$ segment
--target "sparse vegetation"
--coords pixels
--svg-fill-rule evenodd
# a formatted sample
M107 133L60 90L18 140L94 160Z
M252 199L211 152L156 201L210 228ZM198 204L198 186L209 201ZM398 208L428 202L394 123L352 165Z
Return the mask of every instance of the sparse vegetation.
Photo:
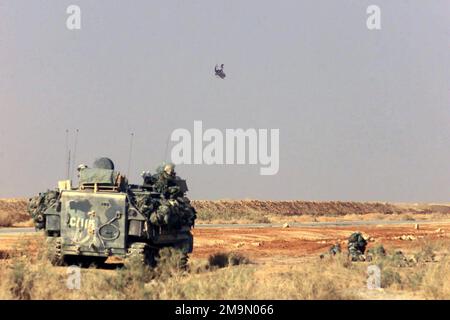
M188 270L180 269L181 253L171 249L160 251L159 266L154 269L141 266L139 262L127 261L121 269L99 270L92 268L81 270L81 290L69 290L66 285L68 275L66 267L54 267L48 262L45 250L24 240L12 251L5 245L0 252L0 299L361 299L373 297L366 287L367 267L375 263L381 268L382 291L394 296L431 299L450 299L450 242L447 234L448 230L428 229L426 238L417 237L403 243L410 244L400 248L387 247L384 254L379 242L375 242L370 250L374 260L366 262L350 262L345 253L320 259L307 254L301 263L280 263L267 259L262 261L253 259L252 250L267 250L265 254L273 252L265 238L258 239L246 238L244 246L239 246L238 239L230 241L231 247L223 247L225 251L233 248L234 252L222 252L218 249L210 252L216 252L207 258L190 260ZM321 203L303 202L280 202L281 206L276 211L273 202L256 202L248 200L224 211L213 202L200 208L200 222L259 222L265 223L289 220L300 217L300 211L287 210L289 205L298 205L297 209L306 208L312 212L317 221L323 221L323 217L314 212ZM408 213L395 212L390 215L379 213L380 217L391 217L395 220L405 219L409 222ZM340 216L331 210L330 216L354 220L357 215ZM12 212L21 206L9 202L7 211ZM0 205L0 218L5 216L6 201ZM6 224L18 225L15 218L20 216L15 211L14 219ZM352 208L342 203L333 203L341 209ZM290 253L286 250L276 259L282 259ZM421 226L416 232L425 232L426 228ZM372 219L377 214L367 213ZM417 214L410 213L417 221ZM448 213L439 213L438 218ZM252 257L252 261L247 257L247 253Z
M449 217L450 205L428 205L424 204L420 206L402 204L401 205L379 202L360 202L326 201L321 202L309 201L274 201L252 200L221 200L215 201L193 200L192 204L198 211L197 223L279 223L288 219L294 221L326 221L326 218L333 219L349 219L358 220L362 218L376 220L395 220L414 221L430 219L444 219ZM32 221L26 211L27 199L0 199L0 227L7 227L19 225L24 226L33 226Z
M436 244L430 242L422 241L419 245L419 251L416 253L414 257L416 261L421 262L433 262L436 256L435 252L437 248Z
M33 265L29 259L22 257L15 257L9 267L0 269L0 275L4 280L0 285L0 298L7 299L157 299L278 299L282 298L293 299L338 299L352 297L340 292L344 287L334 280L333 271L324 276L316 272L314 267L306 268L292 268L283 273L275 274L264 274L255 265L241 264L248 260L240 255L225 255L228 259L228 266L224 268L203 268L201 272L187 274L165 266L161 266L159 271L130 262L120 269L111 271L88 269L81 269L82 278L80 290L71 290L67 288L66 283L67 276L65 267L52 267L44 260L35 261ZM162 270L172 270L169 275Z
M0 215L0 227L8 227L12 226L14 221L13 217L10 213L6 212L2 212Z
M402 216L402 220L407 221L415 221L415 218L409 214L406 214Z
M400 274L396 271L390 268L384 268L382 269L381 278L381 287L383 288L387 288L395 284L400 285L402 284L402 282Z
M317 202L313 201L273 201L251 200L225 200L211 201L195 200L191 202L198 211L198 223L279 223L288 219L294 221L327 221L340 219L357 220L363 219L378 220L393 220L416 221L432 219L447 219L450 211L450 206L446 205L439 206L423 204L419 206L412 204L394 204L379 202L360 202L326 201Z
M21 300L29 300L31 297L31 292L33 288L34 284L34 279L35 273L28 274L27 269L26 261L22 259L15 259L12 264L11 269L10 279L12 284L10 288L10 292L13 298Z
M26 211L26 200L22 199L0 199L0 227L10 227L16 224L21 223L28 222L32 220Z
M68 289L66 285L68 275L66 267L52 267L47 260L46 253L42 248L34 256L23 256L23 251L30 245L24 242L16 250L7 261L0 264L0 299L7 299L358 299L366 297L367 265L375 263L379 264L382 271L382 287L393 292L420 292L422 298L437 299L450 299L450 263L447 257L448 251L440 251L439 256L434 262L417 262L413 265L399 266L395 250L368 263L361 262L351 263L345 254L338 254L321 260L317 258L298 265L279 266L249 263L249 259L241 254L235 253L218 253L209 257L208 261L199 260L191 261L189 271L180 270L177 265L176 252L164 253L159 261L160 265L155 269L142 266L139 262L128 261L121 269L113 270L81 269L81 288L77 290ZM423 249L428 254L428 247L425 241L415 254L419 254ZM445 243L441 243L438 248L445 248Z
M423 298L432 299L450 299L450 285L449 241L436 241L422 240L417 244L417 249L414 253L407 255L399 250L393 250L384 255L374 255L373 263L377 264L381 270L381 287L397 290L403 292L420 292Z
M216 253L214 254L209 256L208 261L208 266L211 268L224 268L229 266L233 266L245 264L249 264L250 260L246 257L239 253L234 252L231 252L227 253Z

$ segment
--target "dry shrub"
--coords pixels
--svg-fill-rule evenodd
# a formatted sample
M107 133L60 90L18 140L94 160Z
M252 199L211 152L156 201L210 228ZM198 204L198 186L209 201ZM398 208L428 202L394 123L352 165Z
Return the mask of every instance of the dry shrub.
M26 263L23 259L15 259L11 267L11 274L10 278L11 284L10 291L13 298L21 300L31 300L31 292L33 288L35 280L35 274L27 272L27 268Z
M159 276L170 276L170 275L186 269L187 260L185 256L181 250L169 247L166 247L159 250L159 253L157 259L157 266L156 270Z
M221 253L216 253L209 256L208 260L208 264L210 268L224 268L230 266L234 266L242 264L248 264L251 262L248 258L241 254L236 252L230 252L226 253L220 252Z
M233 266L245 264L249 264L251 263L250 259L249 259L240 253L235 252L231 252L230 251L228 260L230 266Z
M450 260L448 257L444 257L442 260L437 263L433 263L428 269L426 273L423 278L422 284L425 295L430 298L435 299L444 299L446 300L450 299Z
M118 270L103 270L81 269L81 290L69 290L66 285L67 276L65 267L51 267L44 259L32 263L28 258L24 258L9 268L0 267L0 275L4 280L0 285L0 297L6 299L327 299L346 298L350 296L340 293L345 282L337 281L332 274L323 275L322 269L317 266L304 270L304 268L295 268L287 272L274 275L257 275L257 267L253 265L237 265L232 268L216 269L206 272L190 274L175 272L168 276L161 277L157 271L143 266L139 263L127 262L124 267Z
M252 278L254 269L243 266L238 266L234 268L221 269L201 274L185 277L178 275L173 276L165 281L155 281L149 284L148 290L152 293L152 298L161 299L248 299L254 291L255 282Z
M8 259L10 257L10 253L9 252L4 250L0 250L0 260L3 259Z
M266 216L261 216L259 217L255 217L254 220L255 223L270 224L271 222L270 218Z
M410 289L415 292L417 292L421 288L423 281L424 277L426 273L422 268L418 268L420 269L411 270L407 272L404 276L403 287L405 289Z
M349 264L345 255L337 254L338 255L321 260L315 260L303 265L291 267L288 271L277 274L269 274L262 277L264 285L258 293L258 299L310 299L314 300L321 299L330 300L351 299L358 298L355 289L365 288L366 270L364 265L357 263Z
M30 215L26 212L27 201L24 199L0 199L0 227L10 227L18 223L23 222L30 220Z
M401 216L401 220L406 221L415 221L415 218L409 214L406 214Z
M381 287L383 288L387 288L393 286L391 285L396 285L401 286L402 282L402 280L400 274L396 271L390 268L383 268L381 271Z
M216 253L214 254L213 254L208 257L208 265L213 268L215 267L218 268L224 268L228 266L228 254L226 253Z
M46 252L43 248L37 250L34 254L30 254L30 249L35 244L29 240L24 240L17 245L15 249L9 252L9 258L8 262L0 265L0 277L2 280L0 283L0 299L14 299L18 300L41 299L66 299L69 293L64 285L65 277L60 274L53 269L47 259Z
M348 284L362 285L365 278L365 273L352 268L343 267L343 259L330 260L325 263L316 260L312 265L292 267L285 272L269 273L263 271L254 264L245 264L237 265L232 268L212 268L210 272L199 274L193 274L184 277L177 275L163 282L154 281L149 284L149 288L155 294L154 298L163 299L344 299L356 297L348 291ZM214 256L222 266L226 264L228 254L218 254ZM348 279L351 274L354 281Z
M438 249L439 244L430 241L424 240L418 242L419 251L414 255L415 260L418 262L430 262L434 261L436 256L436 252Z
M142 265L142 263L136 259L130 259L125 262L122 268L107 272L100 270L91 269L83 270L82 277L81 289L76 291L76 295L83 299L146 299L145 284L149 282L156 277L155 270L147 266Z
M11 227L16 222L14 218L14 214L9 212L0 212L0 227Z
M33 224L31 219L29 215L27 214L19 214L16 212L9 212L1 211L0 209L0 227L4 227L21 226L32 226Z
M67 268L50 266L44 249L39 250L37 255L25 255L30 244L24 243L12 254L10 259L0 265L0 299L334 299L359 299L366 293L367 269L368 263L364 262L351 263L343 253L324 259L305 259L301 264L288 266L286 265L248 264L248 259L240 255L229 253L221 253L210 257L211 261L192 261L190 273L177 271L174 251L160 261L160 268L152 269L141 265L140 261L127 261L121 269L111 270L81 269L81 290L71 290L67 288ZM447 248L446 255L438 255L434 262L418 263L400 268L395 261L389 260L389 256L382 258L382 275L383 287L387 287L392 293L418 292L420 297L434 299L450 299L450 262L447 242L439 245L438 249ZM423 249L428 253L427 243L423 242ZM233 267L218 268L232 265Z
M399 254L395 251L389 253L384 257L378 257L372 262L377 264L381 269L381 279L383 288L397 289L402 291L419 292L423 298L440 299L450 299L450 283L449 240L444 240L440 241L420 240L417 244L418 250L410 255Z

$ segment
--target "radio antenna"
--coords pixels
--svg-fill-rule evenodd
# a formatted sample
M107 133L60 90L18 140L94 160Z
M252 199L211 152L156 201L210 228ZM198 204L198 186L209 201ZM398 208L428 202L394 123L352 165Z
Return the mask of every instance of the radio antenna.
M67 157L66 160L66 175L67 179L69 179L70 173L70 159L69 142L69 131L67 128L65 132L66 133L65 138L65 157Z
M168 161L168 155L167 155L169 143L170 137L170 133L167 137L165 149L164 158L164 163L167 163Z
M67 180L71 179L70 178L70 170L71 162L70 164L71 160L71 151L69 148L68 157L68 167L67 176Z
M130 136L130 143L129 152L128 161L127 176L129 179L130 173L131 161L132 155L133 141L134 137L134 133L131 133Z
M79 129L76 129L74 144L73 154L72 159L73 157L72 164L72 169L70 177L72 180L73 176L73 172L75 168L76 162L77 145L77 144Z

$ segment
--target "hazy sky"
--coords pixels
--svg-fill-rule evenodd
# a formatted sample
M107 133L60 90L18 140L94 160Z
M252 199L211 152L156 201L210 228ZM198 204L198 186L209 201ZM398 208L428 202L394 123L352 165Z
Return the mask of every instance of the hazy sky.
M243 198L326 200L439 201L450 201L450 1L380 1L316 1L207 0L197 1L38 1L0 0L0 197L29 196L56 185L57 180L66 178L65 130L70 129L72 149L74 129L80 129L75 163L91 163L99 156L110 156L122 172L127 172L130 132L135 133L131 169L131 180L138 183L141 170L152 170L163 160L168 136L176 127L193 130L193 120L202 120L204 128L280 128L280 170L276 176L260 176L258 165L181 165L176 172L188 179L191 199ZM71 3L80 6L82 13L82 30L70 31L66 28L66 9ZM376 3L381 9L381 31L369 31L366 26L366 7ZM215 63L224 63L227 78L223 80L213 77Z

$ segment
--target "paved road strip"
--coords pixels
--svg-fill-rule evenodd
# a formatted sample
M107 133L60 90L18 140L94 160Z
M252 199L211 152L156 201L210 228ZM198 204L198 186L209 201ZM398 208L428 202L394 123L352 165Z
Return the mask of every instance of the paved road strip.
M325 222L317 222L305 223L295 222L289 223L289 226L297 228L306 227L315 227L319 228L334 227L357 226L384 225L393 225L436 224L450 224L450 221L446 220L436 220L414 221L394 220L396 221L386 220L369 220L367 221L347 221ZM283 227L283 223L271 224L256 223L252 224L197 224L194 228L225 228L229 229L252 228L278 228ZM22 233L36 233L36 229L28 227L29 228L0 228L0 234L4 235Z

